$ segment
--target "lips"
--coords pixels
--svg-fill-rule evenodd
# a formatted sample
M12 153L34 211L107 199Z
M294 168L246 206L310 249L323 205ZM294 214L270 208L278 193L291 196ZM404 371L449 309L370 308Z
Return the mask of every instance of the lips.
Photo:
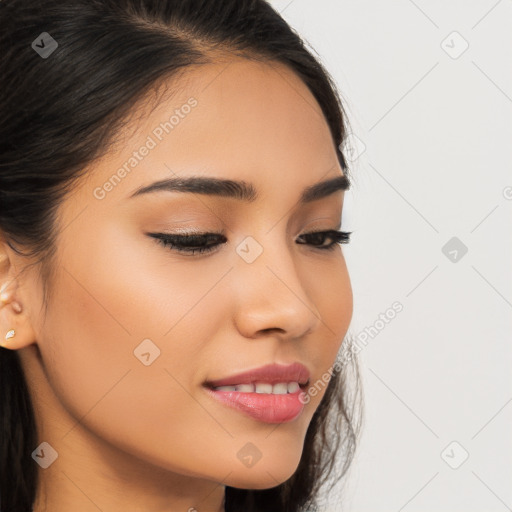
M298 390L292 393L275 395L273 394L263 394L232 391L218 391L214 389L205 388L206 393L214 400L229 408L236 410L249 417L257 421L272 424L287 423L296 420L301 414L305 407L305 399L306 393L302 390Z
M297 362L289 365L273 364L267 365L223 378L219 379L206 381L204 385L210 389L222 386L235 386L241 384L246 384L265 383L274 384L286 382L298 382L301 388L306 387L309 382L310 376L309 370L302 364Z

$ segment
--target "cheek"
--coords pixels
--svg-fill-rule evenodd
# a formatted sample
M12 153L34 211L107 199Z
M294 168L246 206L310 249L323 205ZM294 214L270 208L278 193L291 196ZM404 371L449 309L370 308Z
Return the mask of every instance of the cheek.
M307 359L317 371L311 378L308 396L310 411L316 410L324 395L330 380L330 375L351 322L353 311L353 294L349 275L343 255L341 254L327 263L318 265L313 272L309 271L308 291L320 317L318 332L314 333L314 342L307 344Z
M323 367L327 363L333 363L351 322L353 311L353 294L348 270L342 252L328 261L318 263L313 269L309 268L304 270L304 281L307 285L307 289L320 317L319 328L316 337L318 344L314 354L310 354L315 361L318 356L318 366Z
M203 348L222 320L220 314L221 302L217 294L208 292L225 272L224 268L206 273L198 263L196 275L183 265L174 264L165 256L165 249L151 249L152 245L103 236L97 232L91 241L89 258L80 251L63 252L61 270L57 279L42 336L41 351L51 385L62 404L72 417L109 442L156 464L181 471L194 468L202 456L206 467L210 458L207 448L227 435L196 399L202 375L196 365Z
M68 249L61 258L63 264L52 302L51 321L58 336L48 333L54 339L53 351L63 362L69 376L75 371L91 377L89 394L100 397L108 383L112 384L128 370L142 368L148 370L155 365L163 367L176 367L185 378L185 369L191 367L182 363L191 360L198 349L194 341L206 339L201 334L209 330L206 319L201 323L195 322L195 331L190 331L190 314L201 297L215 281L216 276L194 279L178 265L167 259L164 251L151 240L145 243L123 235L119 229L111 229L107 225L90 237L88 256L83 251ZM152 363L145 366L140 359ZM149 351L149 357L140 357Z
M325 271L323 277L319 278L324 285L322 288L319 284L317 291L323 314L324 321L329 332L335 337L337 342L341 344L342 339L346 332L352 318L353 310L353 294L349 275L343 258L341 258L336 266L331 272Z

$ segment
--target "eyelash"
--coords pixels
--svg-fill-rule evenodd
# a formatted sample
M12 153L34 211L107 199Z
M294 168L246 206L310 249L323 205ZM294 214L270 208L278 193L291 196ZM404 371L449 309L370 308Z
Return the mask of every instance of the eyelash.
M181 253L185 253L189 255L209 253L227 240L221 233L196 233L183 235L159 233L148 233L148 235L154 238L166 247ZM350 236L353 232L348 232L331 230L319 231L307 233L299 236L304 237L311 237L322 236L330 238L334 241L326 246L317 246L313 244L316 249L330 251L334 250L337 244L346 244L350 242ZM219 238L224 239L224 242L219 242L215 244L205 245L200 244L214 240L218 240ZM189 242L188 246L185 242ZM305 244L303 241L299 243Z

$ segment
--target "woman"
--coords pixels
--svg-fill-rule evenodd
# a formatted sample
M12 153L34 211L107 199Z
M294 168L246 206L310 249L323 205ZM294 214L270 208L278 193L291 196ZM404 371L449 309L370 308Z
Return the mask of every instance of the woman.
M349 173L340 148L346 137L344 113L331 78L282 18L264 0L3 0L1 10L0 111L2 115L0 161L1 308L0 391L1 422L0 487L1 511L237 511L310 511L317 505L319 485L345 474L353 455L357 429L347 399L343 365L337 359L352 316L352 290L341 246L350 236L340 230L344 191L349 187ZM341 469L334 463L341 448L344 456Z

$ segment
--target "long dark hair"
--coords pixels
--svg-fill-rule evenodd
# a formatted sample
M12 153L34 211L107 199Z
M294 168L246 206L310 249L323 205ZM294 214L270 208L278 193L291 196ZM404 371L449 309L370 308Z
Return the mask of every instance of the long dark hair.
M265 0L13 0L0 0L0 233L13 250L24 256L36 256L40 266L45 299L54 262L56 209L84 169L112 147L114 134L126 120L133 106L156 86L187 68L215 61L218 54L236 54L246 58L283 63L296 73L313 93L327 120L342 168L347 176L349 171L341 149L347 135L346 118L334 82L322 65L310 52L301 38ZM345 474L353 458L362 416L355 417L360 380L356 360L351 358L351 363L335 369L324 396L309 425L299 467L289 480L271 489L251 490L226 487L225 510L229 512L298 512L305 507L315 511L320 487L329 480L333 484ZM38 443L37 429L31 400L17 352L0 347L0 511L32 511L37 485L37 470L31 455ZM44 31L59 44L51 55L44 56L36 49ZM355 383L355 392L350 399L348 392L350 382ZM354 379L347 379L347 369L355 369ZM336 463L340 450L343 454L341 468Z

